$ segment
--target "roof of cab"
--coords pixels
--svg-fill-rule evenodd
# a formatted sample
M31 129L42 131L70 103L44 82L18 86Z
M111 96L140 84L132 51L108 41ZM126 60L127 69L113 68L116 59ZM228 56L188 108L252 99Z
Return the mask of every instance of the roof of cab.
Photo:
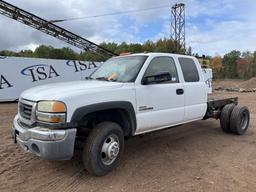
M169 56L180 57L195 58L194 56L185 55L170 53L166 53L154 52L151 52L147 53L141 53L129 54L117 56L118 57L137 56Z

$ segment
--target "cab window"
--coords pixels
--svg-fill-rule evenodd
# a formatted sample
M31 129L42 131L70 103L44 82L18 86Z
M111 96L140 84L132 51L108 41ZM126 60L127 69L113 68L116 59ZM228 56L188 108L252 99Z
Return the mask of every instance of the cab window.
M169 72L172 78L171 81L166 82L169 83L175 83L179 82L178 75L175 62L173 58L165 56L161 57L159 57L153 58L148 67L144 75L144 77L151 76L155 75L162 72Z
M178 59L182 70L185 82L198 82L199 80L199 74L195 63L193 59L189 58L180 58Z

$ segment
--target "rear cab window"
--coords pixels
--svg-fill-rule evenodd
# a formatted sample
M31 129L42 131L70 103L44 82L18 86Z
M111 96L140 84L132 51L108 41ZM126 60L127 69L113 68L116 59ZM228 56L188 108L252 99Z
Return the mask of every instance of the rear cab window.
M181 57L179 58L178 58L182 71L185 82L199 82L200 78L199 79L199 74L196 64L193 59L189 58Z

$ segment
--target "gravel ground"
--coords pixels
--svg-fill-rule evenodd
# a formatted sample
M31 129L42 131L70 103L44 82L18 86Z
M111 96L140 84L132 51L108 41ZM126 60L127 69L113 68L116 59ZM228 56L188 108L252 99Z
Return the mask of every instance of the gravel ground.
M12 124L12 120L17 110L17 104L0 104L0 192L11 191L104 191L183 191L209 191L255 191L256 187L256 93L228 93L222 92L221 96L239 96L240 104L249 106L251 113L251 121L249 130L244 136L237 136L230 134L225 134L220 130L219 121L215 120L198 121L175 128L159 132L148 134L142 137L136 137L129 139L126 143L125 153L121 165L107 176L98 178L90 175L84 170L81 160L81 152L77 151L73 159L69 161L49 161L41 159L29 153L25 152L19 147L13 143L10 134L10 128Z

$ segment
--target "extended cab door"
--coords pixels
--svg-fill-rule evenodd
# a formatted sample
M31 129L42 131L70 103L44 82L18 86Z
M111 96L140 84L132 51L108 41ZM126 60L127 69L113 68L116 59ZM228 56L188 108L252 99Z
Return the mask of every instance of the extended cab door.
M200 65L198 61L194 58L193 57L179 56L178 59L182 71L184 84L185 96L185 111L184 122L187 122L202 119L204 116L206 112L207 108L207 92L205 82L202 74L202 70Z
M160 56L152 58L150 62L144 65L140 73L139 80L137 79L135 84L137 105L137 127L136 134L146 132L163 128L181 123L184 119L184 90L183 83L180 82L179 73L174 59L170 56ZM171 80L167 82L155 83L143 85L142 82L143 77L147 76L151 76L162 72L169 72L171 75Z

